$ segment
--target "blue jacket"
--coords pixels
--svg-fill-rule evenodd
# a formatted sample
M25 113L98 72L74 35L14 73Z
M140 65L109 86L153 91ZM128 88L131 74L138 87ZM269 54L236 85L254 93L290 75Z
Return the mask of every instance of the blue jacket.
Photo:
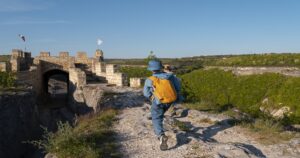
M158 73L154 73L153 76L164 79L167 79L171 81L172 82L177 93L177 100L174 102L179 102L183 101L183 97L180 92L181 88L180 80L177 77L170 73L160 72ZM152 80L151 80L148 78L147 78L144 85L143 93L146 98L150 99L150 98L153 94ZM156 97L153 102L153 103L157 105L162 103L158 100Z

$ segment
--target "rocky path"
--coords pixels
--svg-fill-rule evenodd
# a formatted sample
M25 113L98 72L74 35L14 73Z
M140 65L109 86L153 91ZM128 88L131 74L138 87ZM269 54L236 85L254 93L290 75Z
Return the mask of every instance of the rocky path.
M210 114L194 110L180 109L177 115L174 117L167 116L164 122L164 127L169 138L168 144L170 149L166 151L159 151L159 143L154 134L151 121L146 118L149 111L149 104L145 103L140 91L134 91L136 92L125 93L122 95L116 96L114 100L119 100L115 106L123 107L117 121L117 122L114 128L118 134L117 138L121 145L120 149L125 158L194 158L205 157L222 158L226 157L231 158L251 158L257 157L261 158L266 157L275 158L279 157L294 158L299 157L300 153L300 139L295 139L282 144L264 145L260 144L252 138L244 133L242 128L232 125L231 119L225 116L221 115ZM122 105L120 105L120 101L122 101Z

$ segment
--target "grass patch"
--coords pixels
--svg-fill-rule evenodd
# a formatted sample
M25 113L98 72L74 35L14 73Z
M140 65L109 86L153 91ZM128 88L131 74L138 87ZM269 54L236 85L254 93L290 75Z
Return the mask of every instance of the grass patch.
M185 131L189 131L190 129L190 128L187 124L176 119L174 119L174 126L178 127L179 130Z
M249 122L240 122L239 125L244 128L247 135L249 135L257 141L263 144L269 145L274 144L276 144L283 141L287 141L295 137L299 137L299 133L297 136L297 133L284 131L284 128L280 123L270 119L265 120L261 119L258 119L251 123Z
M230 104L218 105L215 106L214 103L207 101L203 101L201 102L189 103L185 103L184 105L186 108L195 110L208 112L217 113L226 111L232 107Z
M5 88L9 88L14 86L15 84L15 75L13 73L9 72L0 72L0 89Z
M213 124L216 122L214 121L213 121L209 118L202 118L204 119L200 119L198 122L200 123Z
M87 115L79 118L78 121L74 127L67 123L58 123L58 131L54 133L45 131L44 140L34 141L30 143L32 143L40 148L45 150L45 152L54 154L58 157L63 158L77 157L78 158L104 158L122 157L118 151L118 147L114 137L114 133L112 129L113 122L117 113L116 110L109 109L100 113Z

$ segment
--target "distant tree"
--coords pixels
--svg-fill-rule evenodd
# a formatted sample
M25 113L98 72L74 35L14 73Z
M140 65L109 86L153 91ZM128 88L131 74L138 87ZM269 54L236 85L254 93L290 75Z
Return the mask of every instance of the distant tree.
M150 51L149 55L148 56L145 60L145 63L147 63L151 60L159 60L156 56L153 51Z

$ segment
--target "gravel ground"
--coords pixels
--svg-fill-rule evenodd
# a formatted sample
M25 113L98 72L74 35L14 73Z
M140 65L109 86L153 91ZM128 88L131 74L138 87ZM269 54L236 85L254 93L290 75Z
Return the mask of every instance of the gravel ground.
M177 115L172 117L167 114L164 123L166 134L169 138L168 144L169 148L167 151L160 151L159 146L159 142L155 136L154 133L151 120L147 119L150 105L143 98L140 90L125 89L127 90L120 90L121 93L113 97L108 103L121 109L121 112L118 117L118 120L114 127L117 134L117 138L120 144L120 149L124 158L193 158L206 157L221 158L225 157L232 158L253 158L258 157L283 158L295 158L300 156L300 139L293 139L290 141L279 144L267 145L262 145L249 136L245 134L243 129L237 126L233 126L229 123L231 119L223 115L213 114L194 110L182 109L179 108ZM182 122L188 130L181 129L173 122Z

